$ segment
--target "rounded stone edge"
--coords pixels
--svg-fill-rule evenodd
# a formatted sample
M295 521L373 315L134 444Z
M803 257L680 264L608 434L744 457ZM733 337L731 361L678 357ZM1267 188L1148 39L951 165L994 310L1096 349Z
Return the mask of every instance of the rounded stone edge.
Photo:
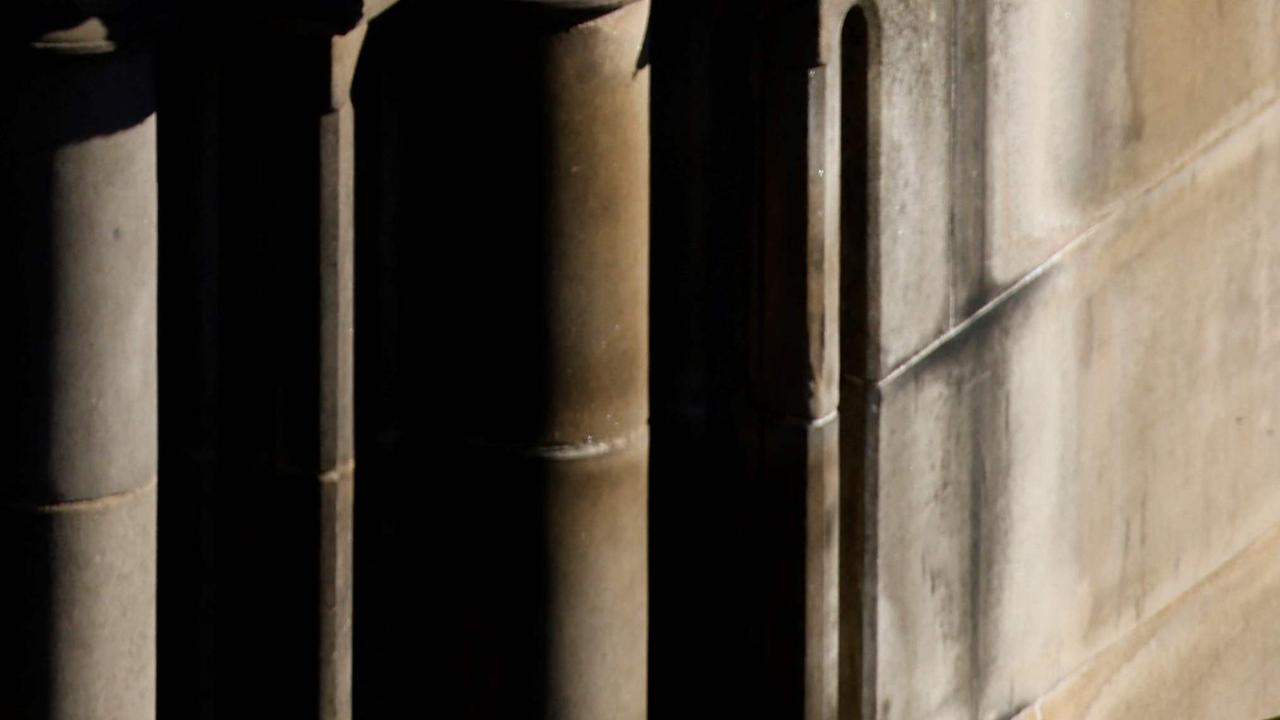
M46 32L30 42L29 47L34 50L71 55L101 54L113 51L117 48L117 42L112 38L110 29L101 18L92 17L73 27Z
M146 1L128 0L108 7L100 7L73 12L32 9L20 13L16 21L0 33L0 51L33 52L42 55L67 55L72 56L105 54L146 41L161 27L172 23L176 11L165 3Z

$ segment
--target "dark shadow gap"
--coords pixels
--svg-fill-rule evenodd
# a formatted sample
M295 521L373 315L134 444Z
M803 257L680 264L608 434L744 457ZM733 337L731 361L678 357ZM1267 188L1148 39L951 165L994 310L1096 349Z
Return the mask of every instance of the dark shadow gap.
M841 212L840 351L841 355L840 448L841 496L839 718L850 720L863 716L863 588L866 523L866 473L869 466L868 440L870 405L874 396L874 329L871 316L873 217L872 167L874 148L871 98L873 49L868 13L861 7L854 7L845 18L841 41Z

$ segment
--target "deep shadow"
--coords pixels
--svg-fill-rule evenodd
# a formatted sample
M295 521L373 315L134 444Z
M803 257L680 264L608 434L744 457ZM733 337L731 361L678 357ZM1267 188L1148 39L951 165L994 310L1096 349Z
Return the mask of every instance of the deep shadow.
M521 9L415 3L399 5L372 23L356 81L358 184L356 608L355 712L362 717L389 717L421 704L424 690L454 718L543 717L546 706L546 529L537 470L476 443L518 443L543 424L548 398L546 248L543 236L546 185L541 170L545 147L540 50L529 25L555 31L551 16ZM444 33L423 44L419 31L427 27L486 27L485 53L470 50L474 37Z
M864 648L869 648L871 638L864 638L866 608L864 604L867 576L865 558L872 506L869 491L874 482L874 439L869 437L876 394L874 371L877 349L871 319L872 269L870 265L871 244L874 240L873 141L872 77L873 45L868 10L855 6L845 18L841 40L841 277L840 300L841 385L840 416L840 636L839 683L839 717L845 720L871 716L872 708L864 708L864 687L872 687L864 665Z
M410 408L404 347L411 342L406 296L414 281L413 269L405 260L405 147L414 133L405 112L411 97L406 70L410 47L405 7L400 5L370 24L352 90L356 121L356 345L355 380L357 477L355 515L354 711L357 717L391 717L407 689L414 685L416 672L411 668L414 648L428 640L415 609L422 596L410 588L400 569L413 561L417 520L408 508L429 508L429 485L412 477L423 469L405 453L405 419Z
M762 117L804 108L766 93L764 70L771 25L762 3L656 0L653 10L650 45L653 65L652 366L650 710L653 717L713 716L792 717L800 713L803 622L804 519L803 466L763 463L766 439L758 426L751 385L752 342L756 332L755 284L759 277L761 150L770 132L761 130ZM804 457L793 436L777 440L775 459Z
M214 718L216 588L214 578L218 477L219 331L219 155L222 144L217 120L221 85L215 41L199 22L177 25L161 47L158 147L160 203L159 364L160 476L164 481L158 502L159 526L157 649L158 717Z

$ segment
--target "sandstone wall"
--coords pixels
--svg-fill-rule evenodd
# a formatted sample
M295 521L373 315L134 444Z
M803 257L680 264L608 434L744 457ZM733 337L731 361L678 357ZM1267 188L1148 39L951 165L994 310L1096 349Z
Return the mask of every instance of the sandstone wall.
M1085 0L988 0L958 4L953 62L951 227L946 271L929 262L937 240L894 232L893 210L912 200L886 171L875 188L885 220L870 252L885 258L879 274L885 329L903 312L918 326L936 328L939 312L928 295L914 304L915 287L950 277L950 324L913 348L900 331L882 330L883 363L868 400L873 429L864 474L870 530L863 549L847 538L846 552L866 552L873 601L864 609L864 682L879 718L1027 718L1260 717L1280 713L1279 545L1274 532L1280 522L1280 263L1280 5L1266 0ZM895 146L896 107L881 105L882 163ZM884 0L883 18L920 3ZM884 47L904 29L884 23ZM934 95L916 86L911 97L927 105ZM893 264L898 256L927 261Z

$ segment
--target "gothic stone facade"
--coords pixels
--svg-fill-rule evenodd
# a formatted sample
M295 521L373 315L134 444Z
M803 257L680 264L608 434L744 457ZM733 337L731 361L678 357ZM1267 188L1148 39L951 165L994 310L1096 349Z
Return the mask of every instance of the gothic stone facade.
M444 717L597 720L694 717L894 719L1257 718L1280 713L1280 57L1280 5L1270 0L282 0L254 3L144 0L21 0L8 9L0 97L0 227L6 227L10 475L0 490L0 717L37 720Z

